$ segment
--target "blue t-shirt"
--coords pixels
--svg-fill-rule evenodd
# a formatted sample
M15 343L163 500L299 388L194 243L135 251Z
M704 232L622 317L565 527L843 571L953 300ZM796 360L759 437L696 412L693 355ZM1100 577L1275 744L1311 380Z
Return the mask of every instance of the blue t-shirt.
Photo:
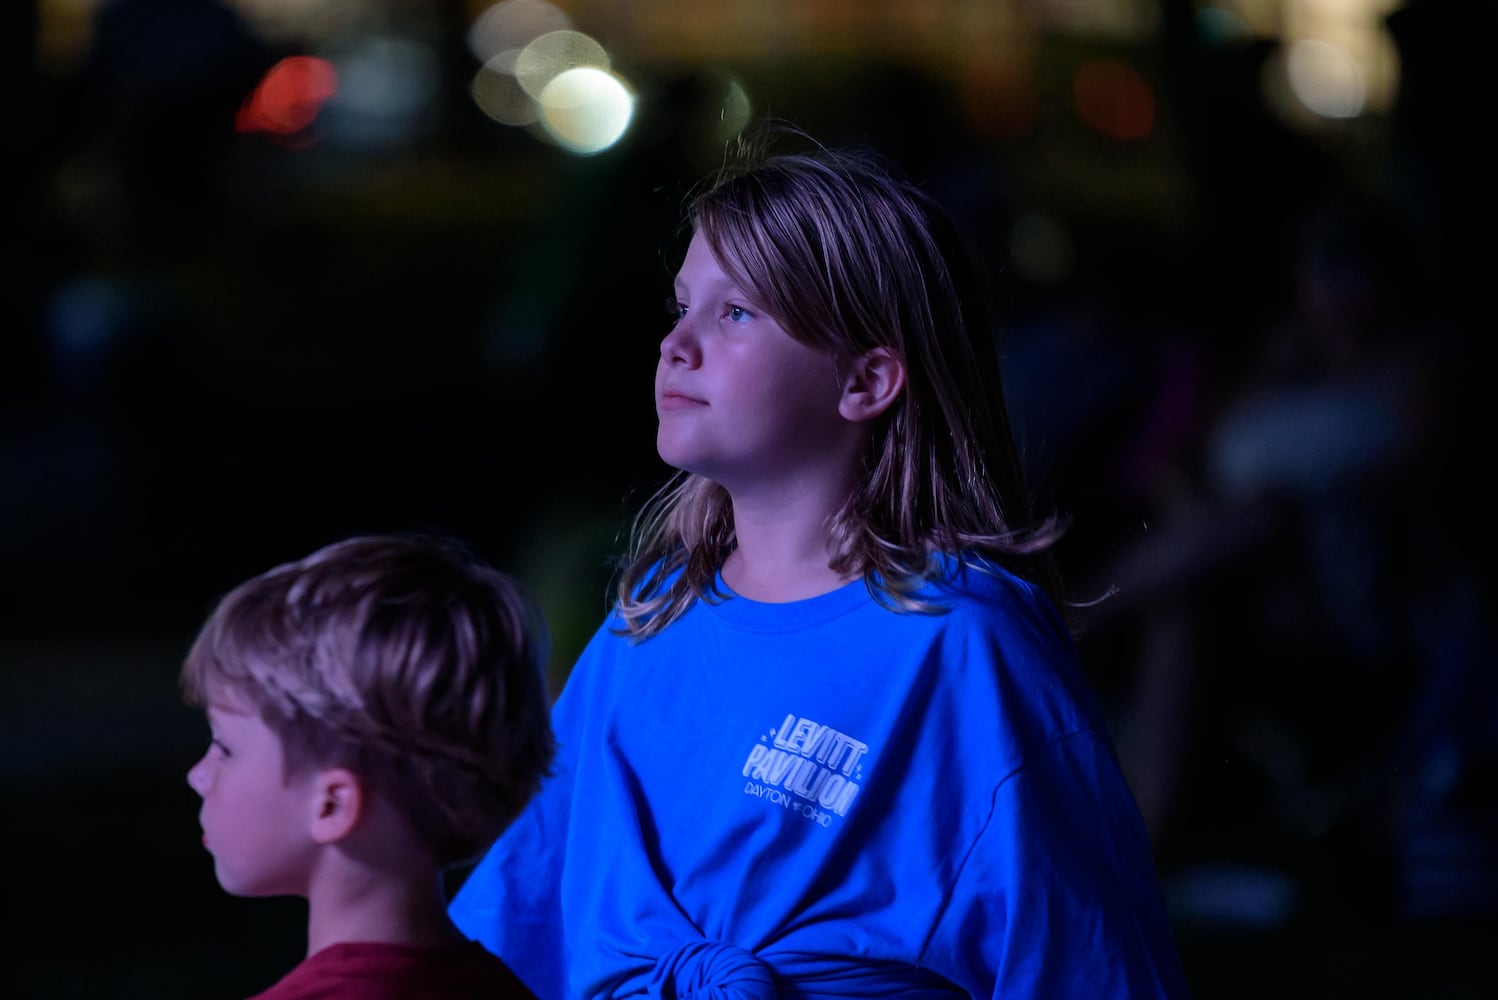
M877 603L861 580L809 600L768 605L731 594L720 603L702 599L660 635L637 644L611 632L613 616L595 634L571 673L552 713L560 747L555 774L472 872L450 906L459 927L498 954L544 1000L629 996L814 997L1142 998L1187 996L1145 832L1069 636L1050 601L1033 586L994 566L957 572L948 560L946 578L921 592L949 608L945 614L897 613Z

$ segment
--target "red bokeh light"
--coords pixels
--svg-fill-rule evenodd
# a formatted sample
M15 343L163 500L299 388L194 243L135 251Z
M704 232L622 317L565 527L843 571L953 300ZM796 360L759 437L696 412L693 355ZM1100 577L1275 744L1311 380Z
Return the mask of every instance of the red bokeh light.
M236 131L243 133L268 133L277 137L288 138L304 133L315 121L323 105L338 92L337 72L327 60L310 56L294 56L279 61L265 75L240 108L236 118Z
M1153 128L1156 115L1156 103L1151 85L1133 68L1121 62L1110 60L1094 60L1081 65L1074 79L1074 102L1077 113L1084 123L1101 134L1117 140L1137 140L1149 135Z

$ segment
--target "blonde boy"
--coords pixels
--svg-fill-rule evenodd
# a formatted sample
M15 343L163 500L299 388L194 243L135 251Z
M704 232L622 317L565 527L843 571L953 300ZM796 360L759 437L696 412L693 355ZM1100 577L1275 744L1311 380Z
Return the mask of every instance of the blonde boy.
M554 748L544 674L548 635L536 605L519 584L449 538L382 534L345 539L246 581L221 598L187 654L180 678L187 702L205 709L211 733L210 748L188 773L188 783L202 798L203 840L223 889L240 896L300 895L308 901L307 958L254 1000L512 997L532 996L503 963L460 933L447 917L442 873L478 855L529 801L550 769Z

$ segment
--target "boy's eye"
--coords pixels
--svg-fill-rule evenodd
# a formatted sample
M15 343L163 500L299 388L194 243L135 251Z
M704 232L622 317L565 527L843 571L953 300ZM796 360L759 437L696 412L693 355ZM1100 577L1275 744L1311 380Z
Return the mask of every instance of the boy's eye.
M210 752L216 752L219 757L226 757L230 756L230 752L226 745L220 740L213 737L210 741Z
M743 322L748 320L751 315L745 308L738 306L729 306L726 314L728 319L733 322Z
M669 321L673 325L686 315L688 307L672 298L668 297L666 301L666 310Z

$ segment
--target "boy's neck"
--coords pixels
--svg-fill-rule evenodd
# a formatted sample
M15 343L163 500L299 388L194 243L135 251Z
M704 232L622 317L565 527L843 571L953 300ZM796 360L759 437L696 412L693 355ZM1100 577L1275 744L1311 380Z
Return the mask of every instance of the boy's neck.
M427 947L454 947L467 941L450 920L439 880L433 876L416 876L404 881L390 879L388 873L380 873L378 878L350 879L343 882L318 886L308 896L308 956L334 944L358 942L372 942Z

